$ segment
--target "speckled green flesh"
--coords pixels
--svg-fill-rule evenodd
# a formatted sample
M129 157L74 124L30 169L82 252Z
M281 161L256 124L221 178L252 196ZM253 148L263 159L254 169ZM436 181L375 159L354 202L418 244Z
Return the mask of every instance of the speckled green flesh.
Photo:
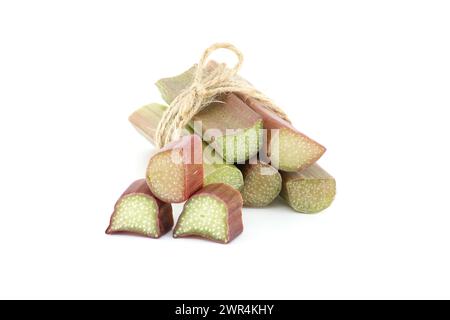
M157 223L157 209L156 201L144 195L136 194L123 197L117 205L109 227L107 231L111 233L120 232L129 232L151 237L159 237Z
M294 210L303 213L317 213L329 207L333 201L336 193L336 180L332 177L316 164L315 164L299 173L282 173L283 183L282 190L280 194Z
M326 150L320 145L311 141L310 139L299 133L288 128L283 128L279 130L279 135L272 136L271 143L271 160L273 165L283 171L292 172L301 171L319 159Z
M191 198L186 204L174 231L174 237L191 236L198 236L204 238L221 242L228 242L227 207L224 202L212 196L204 195L199 195Z
M154 195L155 195L162 200L169 203L182 202L184 198L185 187L184 184L185 174L182 156L182 151L178 152L172 152L172 150L168 150L168 151L157 154L150 161L147 170L147 182Z
M214 144L217 151L227 163L245 163L245 161L255 156L258 152L262 144L262 138L261 129L263 129L263 122L261 120L256 122L253 127L243 130L237 134L233 135L226 135L215 138Z
M329 207L334 198L335 192L335 180L299 180L297 181L292 181L287 184L287 188L286 199L294 210L304 213L317 213Z
M223 164L204 164L204 185L208 185L214 183L222 183L227 184L234 188L234 189L241 190L244 184L243 177L241 171L237 167L233 165Z
M265 207L272 203L275 198L280 194L282 180L281 176L277 170L270 165L259 163L260 164L248 165L245 171L244 184L243 190L241 192L243 198L244 206L251 207Z

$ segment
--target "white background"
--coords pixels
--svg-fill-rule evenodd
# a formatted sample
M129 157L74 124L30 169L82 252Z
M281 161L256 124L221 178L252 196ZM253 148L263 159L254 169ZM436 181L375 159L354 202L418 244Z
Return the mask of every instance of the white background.
M339 298L450 298L449 124L450 90L450 3L446 1L161 1L2 1L0 5L0 129L1 149L0 182L0 298ZM230 41L244 52L245 60L241 74L282 106L301 130L329 148L320 163L337 178L338 194L333 206L320 214L311 216L295 213L279 201L265 209L244 209L245 232L228 246L198 240L172 239L169 234L158 240L134 237L108 236L104 234L116 198L132 181L143 176L151 147L126 120L131 111L149 102L162 101L153 83L161 77L177 74L197 61L205 48L216 41ZM225 54L214 57L233 63L233 57ZM175 206L176 216L182 207Z

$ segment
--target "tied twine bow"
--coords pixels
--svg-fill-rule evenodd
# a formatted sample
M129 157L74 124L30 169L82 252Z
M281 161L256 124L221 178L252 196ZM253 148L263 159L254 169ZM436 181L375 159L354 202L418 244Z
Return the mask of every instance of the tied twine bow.
M159 123L156 132L156 142L158 147L162 147L168 143L179 138L181 129L185 127L197 113L214 101L218 95L226 93L239 93L257 100L263 104L265 108L273 112L283 119L289 122L287 115L273 101L257 90L253 86L243 79L237 76L243 62L243 54L234 46L228 43L217 43L205 50L197 66L195 74L191 85L180 93L172 102ZM232 68L227 68L225 64L219 64L212 69L207 67L207 59L214 50L225 49L232 51L237 56L238 60L237 64Z

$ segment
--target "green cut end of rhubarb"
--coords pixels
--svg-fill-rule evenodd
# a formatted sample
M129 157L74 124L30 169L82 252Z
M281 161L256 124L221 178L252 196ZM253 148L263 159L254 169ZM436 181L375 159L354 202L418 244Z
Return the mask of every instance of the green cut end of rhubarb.
M244 184L243 177L241 171L234 166L230 165L222 164L209 164L211 165L204 164L205 175L204 180L204 185L216 183L222 183L227 184L237 190L241 190Z
M262 120L256 121L254 126L242 130L236 134L232 135L224 135L216 138L213 145L217 151L227 163L242 163L258 154L257 153L262 145L263 137L263 124Z
M279 139L271 139L271 160L273 165L277 167L282 171L293 172L299 171L304 169L319 159L325 151L325 148L319 144L299 133L287 128L282 128L279 132Z
M333 201L336 193L336 183L334 179L300 179L298 180L292 180L286 183L286 192L283 192L283 198L285 198L293 209L302 213L317 213L329 207Z
M174 237L187 236L197 236L222 242L228 241L227 207L224 202L214 197L205 195L199 195L191 198L186 204L178 222L177 227L174 232Z
M184 177L185 173L182 156L182 151L178 152L174 152L170 150L155 155L150 161L147 170L147 182L153 194L163 201L171 203L176 202L180 202L184 200L184 194L185 190Z
M246 175L242 192L241 192L243 199L244 206L251 207L265 207L272 203L275 198L279 195L282 185L282 181L281 176L277 170L270 166L259 165Z
M144 195L136 194L126 196L121 200L116 207L115 212L112 218L110 226L108 230L110 232L127 232L139 234L152 237L158 237L157 216L158 208L154 200Z
M179 93L185 89L188 85L192 83L196 69L195 65L188 70L177 76L172 77L168 78L159 79L155 84L159 90L163 99L167 104L171 104L174 99L176 98Z

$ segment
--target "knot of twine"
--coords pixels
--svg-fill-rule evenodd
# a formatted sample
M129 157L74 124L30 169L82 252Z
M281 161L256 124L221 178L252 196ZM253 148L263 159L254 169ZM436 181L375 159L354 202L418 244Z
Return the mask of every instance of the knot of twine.
M272 100L256 89L249 83L243 79L237 76L243 62L243 54L234 46L228 43L217 43L206 49L199 62L191 85L180 93L172 102L159 123L156 132L156 142L159 148L174 140L177 140L180 136L180 132L191 120L200 111L211 103L215 101L216 97L225 93L238 93L258 100L266 108L273 112L283 119L289 122L287 115ZM225 49L232 51L237 56L238 60L237 64L233 68L229 68L224 64L219 64L212 69L207 67L207 59L214 50Z

